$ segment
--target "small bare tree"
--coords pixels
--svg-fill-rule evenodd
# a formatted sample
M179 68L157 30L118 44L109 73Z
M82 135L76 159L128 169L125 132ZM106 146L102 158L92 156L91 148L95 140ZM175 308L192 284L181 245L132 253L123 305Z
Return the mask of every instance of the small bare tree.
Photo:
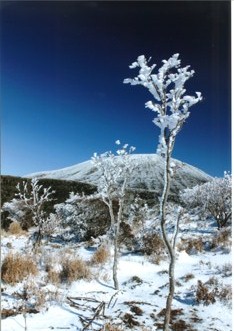
M164 176L164 186L160 202L160 221L162 236L165 244L167 248L170 259L169 268L169 293L167 298L166 309L164 324L164 331L168 331L171 311L171 307L174 294L175 286L174 270L175 266L175 245L170 240L166 228L166 212L167 200L170 189L171 178L174 172L174 165L171 161L171 157L175 142L176 137L189 115L189 108L198 102L202 99L200 92L196 92L197 97L184 95L186 91L184 87L185 82L194 75L194 71L188 66L181 68L179 54L175 54L167 60L163 60L163 65L159 68L157 73L153 74L156 65L149 66L148 64L151 58L147 60L144 55L138 56L137 61L129 65L130 69L139 68L139 75L132 79L130 78L124 80L124 83L129 83L132 85L141 85L147 88L154 98L154 101L149 101L144 105L148 108L156 112L157 116L153 121L155 125L159 127L160 130L159 143L157 151L165 160Z
M101 155L94 154L92 161L99 171L98 192L101 198L108 208L111 222L110 228L108 233L108 237L109 241L113 242L114 246L113 276L114 286L117 291L119 288L117 273L118 259L118 249L119 251L118 243L120 224L122 220L127 184L131 170L132 170L133 166L132 162L129 160L129 156L135 149L134 147L130 147L126 143L121 149L117 150L116 155L111 152L107 152ZM118 205L118 209L117 216L116 215L113 204L116 199ZM120 141L118 139L115 144L120 145Z

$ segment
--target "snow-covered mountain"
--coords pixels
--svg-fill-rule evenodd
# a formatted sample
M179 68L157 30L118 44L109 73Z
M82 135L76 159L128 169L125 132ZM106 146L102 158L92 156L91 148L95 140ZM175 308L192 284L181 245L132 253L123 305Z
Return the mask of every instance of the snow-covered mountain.
M163 184L164 163L164 159L160 156L156 154L134 154L129 156L134 166L129 183L130 188L134 189L161 192ZM27 175L27 177L32 178L32 177L57 179L70 180L82 182L96 185L100 175L97 169L91 160L61 169L57 170L40 172ZM176 166L176 171L171 184L171 192L176 193L180 190L187 187L191 187L197 184L203 183L210 180L211 177L197 168L177 160L173 159L173 161Z

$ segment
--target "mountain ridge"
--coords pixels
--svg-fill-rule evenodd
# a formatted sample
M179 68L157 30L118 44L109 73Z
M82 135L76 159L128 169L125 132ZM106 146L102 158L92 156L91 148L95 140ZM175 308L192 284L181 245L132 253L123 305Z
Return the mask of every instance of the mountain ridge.
M129 181L129 188L134 189L140 189L150 191L161 192L163 185L164 166L165 162L163 158L156 154L129 154L130 160L133 164L133 169ZM94 185L97 185L100 174L91 160L90 160L60 169L49 171L43 171L29 174L25 176L29 178L37 177L38 179L43 178L58 179L82 182ZM176 167L175 175L172 177L171 186L171 193L177 193L182 189L200 184L210 180L213 178L201 170L193 166L173 158L172 161Z

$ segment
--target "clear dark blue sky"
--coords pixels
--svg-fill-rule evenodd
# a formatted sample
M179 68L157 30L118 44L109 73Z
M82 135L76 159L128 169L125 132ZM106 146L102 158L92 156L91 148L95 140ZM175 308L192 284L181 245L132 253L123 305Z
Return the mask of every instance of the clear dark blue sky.
M155 114L144 107L144 103L152 98L149 92L141 86L130 86L122 83L124 78L133 77L137 72L127 68L139 55L152 56L153 62L161 66L161 60L169 58L173 53L180 53L183 66L190 64L195 71L195 75L187 84L187 90L191 95L196 91L201 91L204 97L204 101L191 108L191 115L177 138L173 156L178 159L191 164L215 176L222 176L224 170L231 170L231 119L230 18L230 1L110 1L58 1L1 1L1 37L1 59L2 159L2 174L21 175L37 171L56 169L72 165L89 159L94 152L103 152L114 148L116 138L135 146L137 153L155 153L159 131L152 121Z

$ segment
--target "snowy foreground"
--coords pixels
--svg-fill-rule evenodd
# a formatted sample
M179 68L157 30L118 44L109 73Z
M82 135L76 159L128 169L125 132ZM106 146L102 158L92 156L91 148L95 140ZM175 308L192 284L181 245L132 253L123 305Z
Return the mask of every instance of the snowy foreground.
M132 253L122 250L118 271L120 291L114 291L111 270L111 259L103 265L92 265L92 279L75 281L70 284L61 283L56 286L45 280L45 272L42 268L38 276L30 280L36 287L35 296L40 295L42 289L46 293L51 295L50 300L46 300L39 312L34 313L20 314L2 319L2 331L15 331L26 330L25 323L28 331L39 330L43 331L58 330L142 330L162 330L163 315L162 310L165 306L165 300L167 293L168 274L167 273L168 263L164 260L157 264L152 263L149 257ZM176 274L176 291L173 303L173 326L171 330L199 330L232 331L231 310L231 299L222 301L219 297L214 303L207 305L196 302L196 292L198 280L204 283L210 280L218 287L231 285L231 253L229 245L210 250L203 249L202 251L192 249L189 253L181 248L181 238L189 240L196 238L205 238L207 242L213 238L217 231L213 224L194 220L188 224L185 220L181 226L181 231L178 240ZM51 258L56 268L60 268L58 263L56 266L56 257L70 253L77 255L84 260L90 261L96 249L97 245L88 246L87 244L51 243L42 247L39 264L43 266L43 255ZM28 244L28 235L17 236L7 235L2 237L2 260L10 250L24 254ZM14 309L22 304L22 298L16 295L22 290L22 284L10 286L3 283L2 300L2 309ZM108 323L117 328L108 327ZM38 260L37 256L33 257Z

